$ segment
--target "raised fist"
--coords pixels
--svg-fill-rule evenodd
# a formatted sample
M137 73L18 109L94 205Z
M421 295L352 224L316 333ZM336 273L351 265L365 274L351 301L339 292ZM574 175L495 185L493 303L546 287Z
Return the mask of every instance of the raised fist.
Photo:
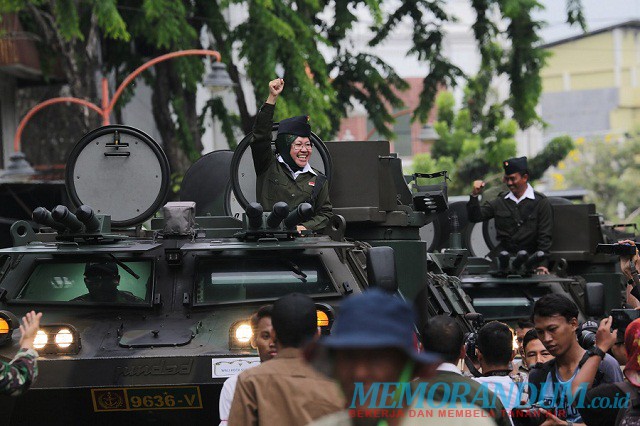
M482 191L485 185L485 182L481 180L477 180L473 182L473 186L471 195L473 196L477 196L482 193Z
M277 97L281 93L284 87L284 80L280 78L272 80L269 83L270 96Z

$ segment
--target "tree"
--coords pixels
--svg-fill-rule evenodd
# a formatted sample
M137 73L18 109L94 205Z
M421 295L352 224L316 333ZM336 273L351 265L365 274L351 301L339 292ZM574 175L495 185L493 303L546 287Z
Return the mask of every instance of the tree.
M636 131L622 140L614 140L610 135L604 138L587 141L582 138L577 141L577 148L571 152L566 162L562 164L560 168L569 186L586 188L588 192L586 199L596 204L599 212L603 213L605 217L612 219L618 217L618 204L622 203L626 209L625 217L616 220L639 222L640 194L637 190L637 183L640 178L640 145L640 131Z
M482 110L488 111L484 117L474 113L469 106L455 112L453 95L445 91L437 96L438 117L434 126L440 138L435 143L430 154L421 154L414 157L413 167L416 172L430 173L441 170L448 170L452 180L449 186L451 194L462 194L468 191L473 181L479 179L490 179L494 184L502 175L502 160L516 156L515 134L517 129L515 121L505 117L505 104L482 105ZM531 181L539 179L549 167L557 165L573 148L573 140L566 135L551 140L542 151L528 161ZM469 102L468 96L472 91L467 86L465 99L466 105L476 105Z
M0 13L17 12L25 26L42 37L49 48L42 50L46 60L62 55L61 65L72 96L96 100L96 78L101 75L114 76L118 82L144 60L172 50L200 46L207 36L221 53L233 81L239 115L237 119L225 111L220 99L214 99L204 108L220 117L228 139L233 140L233 125L239 125L242 134L250 131L254 118L239 75L246 73L258 104L266 97L266 83L279 73L287 81L288 89L279 102L277 118L311 112L314 129L329 138L355 101L363 105L379 134L392 137L388 125L394 122L388 107L400 108L401 102L391 89L407 87L391 65L374 55L355 51L348 40L358 16L355 9L367 10L373 18L375 31L368 45L375 47L386 41L401 21L409 21L413 27L411 53L423 61L428 70L414 119L425 121L440 86L454 86L463 73L443 55L443 25L454 19L444 11L445 0L411 0L395 2L370 1L338 0L328 3L313 0L225 1L195 0L0 0ZM482 55L483 80L499 74L507 75L511 81L511 95L508 102L519 125L525 128L537 119L534 109L540 93L539 71L545 62L537 34L540 23L531 18L531 13L542 6L533 0L470 0L479 17L473 29ZM203 113L195 110L195 88L203 73L202 61L195 57L160 64L143 77L153 89L153 114L174 170L181 172L199 155ZM567 0L569 22L583 23L579 0ZM236 25L227 21L229 8L245 10L246 18ZM507 22L507 30L501 31L498 22ZM481 111L470 108L471 117ZM330 52L324 56L321 47Z

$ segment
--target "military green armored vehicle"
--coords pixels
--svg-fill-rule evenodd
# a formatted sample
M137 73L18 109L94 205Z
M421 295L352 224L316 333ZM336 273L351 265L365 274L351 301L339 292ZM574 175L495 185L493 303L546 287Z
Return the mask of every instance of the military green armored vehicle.
M553 244L549 256L551 275L536 275L532 272L537 263L535 253L524 253L519 257L501 257L494 250L498 244L493 220L482 223L469 223L466 214L466 201L458 201L451 204L447 215L458 217L460 238L463 247L469 250L470 255L461 279L464 292L470 296L475 310L484 315L485 319L494 319L508 322L531 315L535 300L549 293L560 293L570 298L578 305L582 320L592 317L600 317L611 309L621 307L625 291L618 265L618 257L595 253L597 244L616 242L621 236L605 225L602 216L596 213L595 205L571 201L562 197L550 197L554 216ZM441 215L439 223L447 223L447 217ZM448 245L443 237L436 245ZM443 233L455 232L449 225Z
M420 308L422 316L448 312L462 317L473 310L457 279L443 274L443 269L458 267L461 259L453 254L443 255L443 260L427 260L425 244L417 233L429 214L412 210L412 204L380 203L381 196L396 200L399 192L406 196L406 184L395 181L398 163L389 155L381 160L378 149L388 154L388 144L364 145L352 148L363 153L361 166L378 169L370 196L379 198L347 201L357 189L337 184L343 164L334 164L332 195L337 214L326 235L299 235L294 229L300 218L268 212L259 215L246 199L256 194L237 185L252 172L244 144L233 154L210 155L194 169L205 172L188 172L181 202L164 205L169 183L169 165L160 147L144 133L126 126L105 126L84 136L71 151L66 171L66 186L76 212L62 206L34 211L34 219L43 229L36 234L27 222L16 222L11 229L15 247L0 250L0 326L5 320L8 331L0 332L0 356L8 361L18 349L17 319L32 309L45 313L37 341L40 375L28 393L18 399L1 399L1 424L175 424L179 423L214 424L218 421L218 398L223 381L229 376L259 362L249 342L251 330L247 320L258 307L292 291L310 295L317 303L319 326L328 333L342 298L374 286L397 292ZM314 135L320 163L314 166L331 176L331 160L343 146L356 145L344 142L325 145ZM214 201L199 211L193 200L204 195L188 185L189 180L210 189ZM144 225L158 210L163 214ZM213 185L208 179L222 180Z

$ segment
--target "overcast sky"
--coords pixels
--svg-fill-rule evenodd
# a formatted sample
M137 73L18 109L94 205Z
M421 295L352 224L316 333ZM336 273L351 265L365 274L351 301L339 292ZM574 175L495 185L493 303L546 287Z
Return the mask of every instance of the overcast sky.
M625 21L636 19L640 20L640 0L582 0L583 10L586 17L588 28L588 32L594 30ZM542 32L545 42L553 41L581 33L580 27L569 27L566 23L566 12L565 8L566 4L566 0L543 0L539 1L544 5L546 10L537 17L545 20L548 24Z

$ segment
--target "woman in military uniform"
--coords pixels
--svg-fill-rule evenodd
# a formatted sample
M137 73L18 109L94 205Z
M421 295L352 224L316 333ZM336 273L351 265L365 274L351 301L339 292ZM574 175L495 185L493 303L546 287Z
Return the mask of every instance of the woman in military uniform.
M284 87L284 79L275 79L269 83L269 97L258 112L255 123L250 144L257 179L256 190L257 199L266 211L271 210L276 202L284 201L292 209L305 202L310 203L314 210L314 217L298 226L298 230L321 230L329 224L332 214L332 208L329 198L329 185L325 176L308 164L313 151L313 144L309 138L311 133L307 116L298 116L283 120L279 123L276 141L276 151L275 156L271 149L271 130L276 101Z

